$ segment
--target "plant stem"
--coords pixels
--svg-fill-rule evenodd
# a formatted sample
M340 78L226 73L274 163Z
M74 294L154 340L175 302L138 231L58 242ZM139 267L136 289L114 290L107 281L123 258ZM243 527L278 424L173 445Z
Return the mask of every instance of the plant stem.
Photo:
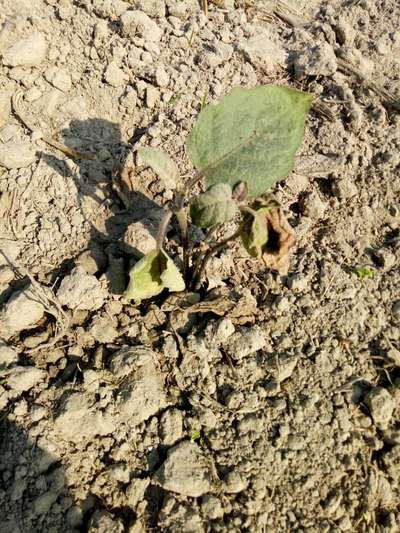
M242 229L242 223L237 231L210 249L199 257L195 270L193 274L193 287L196 292L199 289L201 284L201 279L204 273L206 267L211 257L223 249L227 244L235 239L240 236Z
M182 207L177 211L175 212L179 225L181 233L181 237L183 250L183 262L184 266L183 267L184 271L183 274L186 283L189 267L189 257L188 250L189 246L188 237L188 224L187 217L185 209Z
M246 213L251 215L254 217L256 217L257 213L255 210L248 206L239 206L241 213Z
M220 164L244 146L251 140L259 136L256 131L251 137L245 141L240 143L227 153L201 170L196 172L193 178L184 186L182 190L177 192L173 201L173 206L171 210L166 212L161 222L157 239L157 250L161 249L165 238L166 230L172 214L176 215L179 223L182 235L184 270L184 276L188 275L189 257L188 251L187 222L186 213L184 213L184 207L185 201L195 185L213 168ZM192 285L197 287L204 272L204 270L210 258L227 244L231 240L237 237L240 234L241 226L238 231L204 254L200 254L195 263Z
M156 245L157 251L160 251L163 247L164 242L168 226L169 223L173 214L174 213L170 210L165 210L164 214L159 226L156 242Z

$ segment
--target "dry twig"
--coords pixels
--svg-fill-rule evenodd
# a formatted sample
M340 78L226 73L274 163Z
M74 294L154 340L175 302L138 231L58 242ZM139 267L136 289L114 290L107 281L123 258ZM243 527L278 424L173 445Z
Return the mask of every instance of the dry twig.
M69 147L68 147L52 138L52 136L47 134L42 134L42 140L50 146L60 151L66 155L72 158L77 159L84 159L91 160L95 159L95 155L85 152L80 152ZM26 127L26 128L32 132L36 131L38 129L27 118L22 108L23 91L17 91L12 98L12 104L14 113L17 117Z

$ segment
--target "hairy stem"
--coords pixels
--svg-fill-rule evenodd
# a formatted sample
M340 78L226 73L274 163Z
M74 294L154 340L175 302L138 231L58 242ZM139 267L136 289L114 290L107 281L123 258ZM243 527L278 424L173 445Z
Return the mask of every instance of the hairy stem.
M164 241L166 236L167 228L173 214L174 213L170 210L166 210L165 209L164 214L159 226L156 242L156 246L158 252L159 251L163 248Z
M209 261L214 255L220 251L230 242L234 240L240 236L242 229L242 223L237 231L233 234L229 236L222 241L211 248L206 252L201 255L198 260L195 270L193 274L193 287L195 291L199 289L201 284L201 280L204 274L207 265Z
M252 215L254 217L256 217L257 213L258 212L248 206L239 206L239 208L242 214L244 213Z
M184 270L183 274L186 283L188 274L189 266L189 249L188 230L188 226L187 215L185 210L182 206L178 211L175 212L179 225L181 233L181 237L183 250L183 261L184 267L183 265Z

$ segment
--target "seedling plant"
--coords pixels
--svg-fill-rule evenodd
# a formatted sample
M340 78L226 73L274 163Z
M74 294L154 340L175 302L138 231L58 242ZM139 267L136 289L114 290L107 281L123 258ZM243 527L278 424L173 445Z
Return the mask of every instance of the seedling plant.
M304 137L304 123L312 102L311 95L290 88L267 85L250 89L236 88L216 105L207 105L202 109L186 143L187 153L196 171L192 179L175 192L174 198L166 209L158 231L156 248L136 263L130 271L130 280L125 296L138 302L156 296L166 289L172 292L178 292L186 289L199 290L208 261L231 241L240 239L249 254L255 258L263 258L267 265L271 247L278 247L282 256L291 244L291 236L286 230L279 203L267 192L276 182L286 177L293 168L295 154ZM178 182L179 174L176 164L166 153L154 148L144 147L137 150L142 160L167 182ZM210 233L228 222L237 221L236 231L213 245L196 247L189 241L188 231L189 217L192 224ZM165 251L164 246L168 227L172 217L176 217L180 229L183 254L181 272ZM199 182L205 182L207 190L197 195L192 192Z

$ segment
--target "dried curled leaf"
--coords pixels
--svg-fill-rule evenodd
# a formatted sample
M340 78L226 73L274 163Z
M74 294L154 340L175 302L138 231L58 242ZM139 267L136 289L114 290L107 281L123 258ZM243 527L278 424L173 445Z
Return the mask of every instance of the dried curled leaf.
M285 217L279 203L271 194L267 194L258 198L252 207L256 214L246 214L244 229L241 235L242 241L248 253L254 257L262 258L267 267L278 272L282 275L287 273L289 268L289 253L295 242L294 232Z
M269 236L268 241L263 250L262 258L267 267L278 272L281 276L287 274L290 264L290 251L295 243L295 236L293 230L287 221L281 208L274 208L269 210L265 215L267 220Z
M165 288L172 292L178 292L184 290L185 284L181 274L175 264L163 250L158 251L154 250L145 256L133 266L129 273L130 281L124 297L130 300L132 299L139 303L143 300L153 297L161 293Z
M203 193L196 197L191 203L190 210L191 217L193 221L198 227L207 228L219 223L223 223L232 220L238 211L236 204L232 199L232 192L230 186L226 184L216 184Z

